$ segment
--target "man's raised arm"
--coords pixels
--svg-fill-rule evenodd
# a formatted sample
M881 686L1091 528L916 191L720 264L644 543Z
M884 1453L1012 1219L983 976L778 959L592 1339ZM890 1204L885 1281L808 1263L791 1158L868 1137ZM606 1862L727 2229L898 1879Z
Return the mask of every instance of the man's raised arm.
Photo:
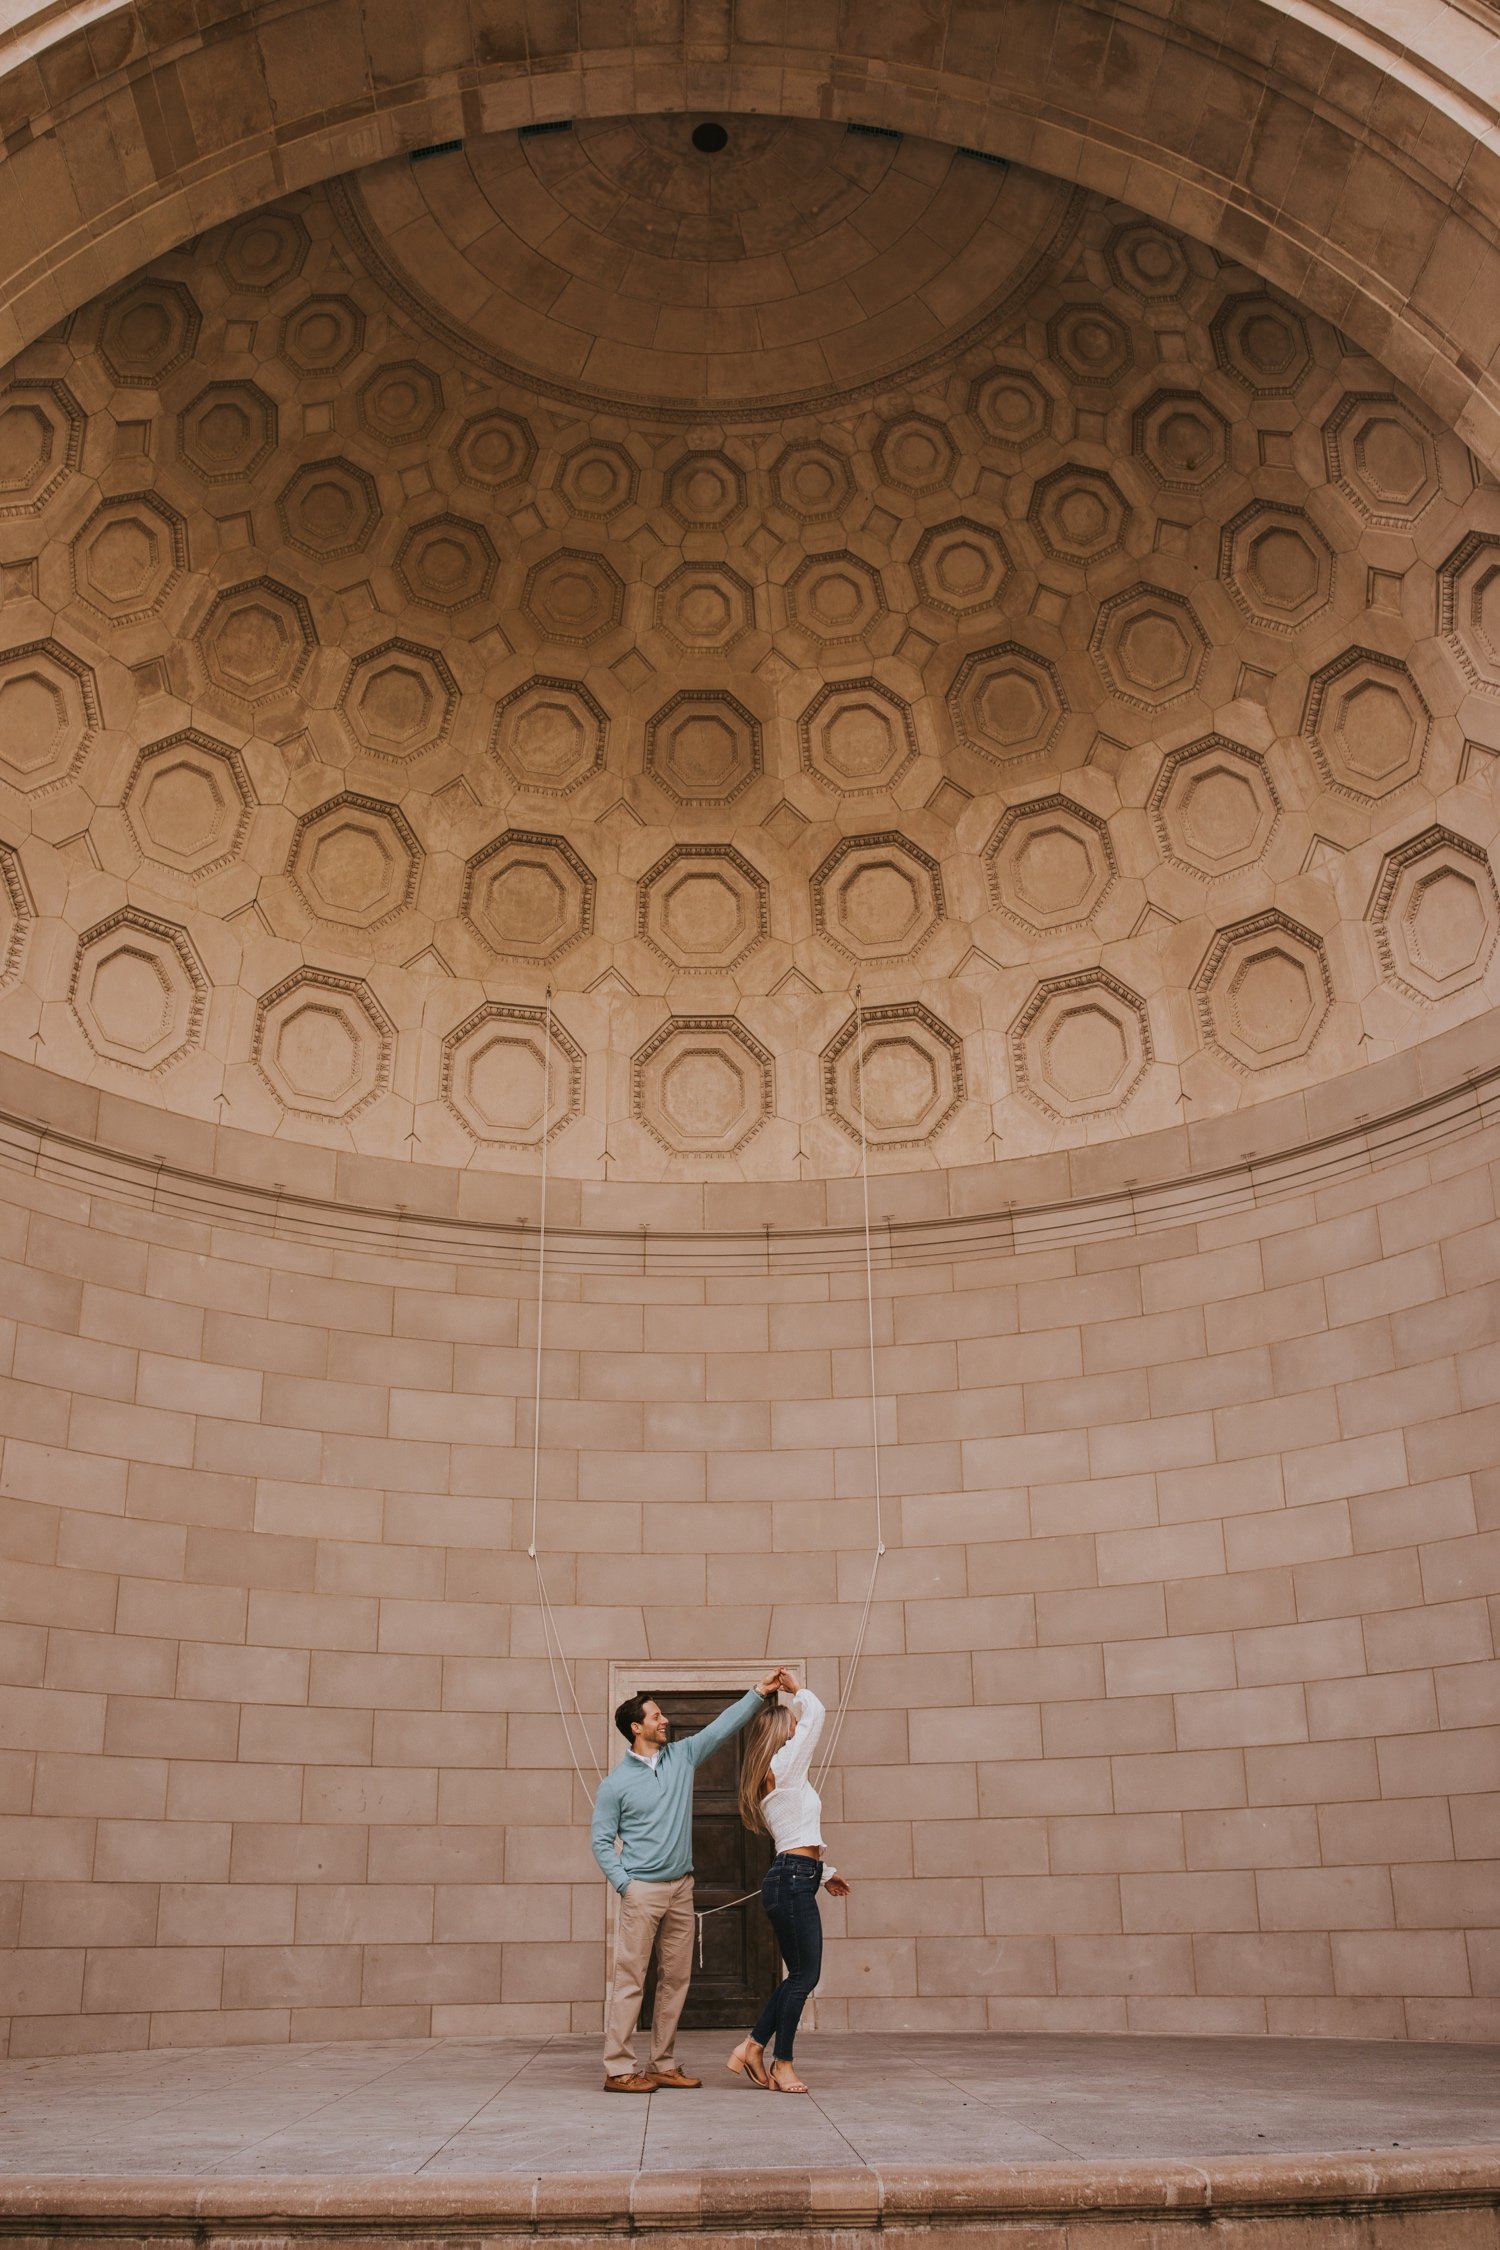
M690 1762L695 1768L703 1763L718 1747L746 1725L776 1693L781 1684L782 1675L779 1670L770 1674L738 1701L730 1706L706 1727L683 1740L683 1747Z

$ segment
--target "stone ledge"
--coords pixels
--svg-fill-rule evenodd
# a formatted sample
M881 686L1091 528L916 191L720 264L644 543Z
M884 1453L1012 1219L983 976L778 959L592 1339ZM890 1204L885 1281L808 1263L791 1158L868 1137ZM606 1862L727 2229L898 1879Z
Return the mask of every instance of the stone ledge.
M713 2237L730 2243L793 2233L802 2243L867 2234L1003 2231L1042 2222L1044 2234L1015 2234L1029 2244L1073 2241L1057 2224L1084 2217L1096 2242L1101 2221L1127 2224L1134 2243L1140 2221L1203 2239L1205 2222L1260 2221L1279 2228L1266 2244L1326 2243L1328 2221L1345 2215L1370 2221L1362 2245L1418 2239L1380 2224L1425 2212L1453 2214L1440 2238L1424 2228L1419 2239L1447 2250L1500 2244L1500 2142L1472 2147L1393 2153L1332 2153L1283 2158L932 2168L493 2175L456 2182L332 2177L190 2181L177 2177L18 2177L0 2182L0 2238L16 2244L99 2238L156 2245L192 2236L194 2243L380 2237L414 2244L499 2235L572 2239Z
M883 1266L1016 1256L1154 1232L1247 1211L1289 1195L1313 1192L1479 1132L1500 1121L1500 1065L1493 1062L1398 1108L1199 1170L1165 1171L1094 1190L1033 1174L1022 1160L988 1168L989 1196L966 1209L898 1211L900 1181L884 1179L876 1228ZM324 1181L296 1188L240 1179L226 1165L203 1169L143 1154L128 1138L94 1141L38 1115L21 1065L0 1063L0 1170L18 1171L104 1205L146 1210L167 1221L315 1244L324 1250L525 1269L536 1265L537 1217L440 1212L375 1199L394 1166L363 1179L364 1195L330 1193ZM819 1205L801 1188L789 1208L775 1183L763 1190L761 1228L751 1233L748 1206L735 1212L737 1226L714 1226L698 1189L684 1188L655 1203L628 1182L577 1205L559 1182L546 1210L548 1255L567 1269L641 1273L763 1271L829 1270L863 1262L863 1239L853 1213L831 1194ZM1182 1155L1172 1136L1147 1136L1136 1146L1143 1152ZM1040 1186L1063 1191L1020 1199L1013 1189Z

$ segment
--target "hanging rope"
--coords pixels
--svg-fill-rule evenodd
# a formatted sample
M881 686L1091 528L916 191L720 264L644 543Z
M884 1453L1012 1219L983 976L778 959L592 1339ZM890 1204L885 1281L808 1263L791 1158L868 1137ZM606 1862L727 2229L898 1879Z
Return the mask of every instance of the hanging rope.
M861 985L855 984L856 1068L860 1137L863 1238L867 1304L868 1384L870 1415L875 1539L870 1574L845 1681L816 1781L819 1789L832 1763L849 1705L871 1618L880 1563L884 1556L882 1474L877 1373L867 1131L865 1030Z
M540 1462L553 1030L552 991L546 991L544 1076L533 1395L531 1509L528 1554L533 1564L550 1678L575 1775L592 1805L594 1793L578 1758L568 1706L577 1722L597 1783L603 1779L563 1647L561 1632L548 1592L539 1547ZM848 1665L816 1784L820 1788L831 1766L851 1699L872 1616L880 1565L886 1551L883 1533L883 1503L866 1104L866 1038L861 986L855 985L855 1062L858 1094L869 1395L875 1537L869 1577ZM696 1914L697 1958L703 1964L705 1918L749 1903L760 1894L757 1890Z
M856 1066L861 1157L861 1173L872 1464L875 1539L870 1572L845 1679L815 1784L820 1791L832 1762L849 1705L872 1614L880 1563L886 1551L883 1535L883 1505L879 1419L866 1112L865 1033L861 986L856 985ZM704 1961L704 1921L708 1915L732 1910L760 1896L758 1890L696 1914L698 1966Z
M552 1058L552 992L547 987L545 1014L544 1094L536 1304L533 1403L531 1519L528 1554L534 1565L549 1673L575 1773L592 1806L593 1792L578 1759L571 1723L558 1676L567 1683L568 1694L597 1782L602 1777L563 1648L560 1629L549 1597L538 1546L542 1393Z

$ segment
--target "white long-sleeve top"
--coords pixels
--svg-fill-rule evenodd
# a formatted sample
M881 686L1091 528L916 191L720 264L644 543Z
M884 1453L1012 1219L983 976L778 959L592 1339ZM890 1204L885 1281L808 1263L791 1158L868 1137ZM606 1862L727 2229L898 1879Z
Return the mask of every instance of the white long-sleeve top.
M823 1704L810 1689L802 1688L791 1705L798 1724L788 1741L776 1752L769 1767L773 1786L762 1800L762 1812L778 1852L806 1846L823 1850L820 1797L810 1778L811 1762L827 1715ZM824 1880L836 1871L825 1861Z

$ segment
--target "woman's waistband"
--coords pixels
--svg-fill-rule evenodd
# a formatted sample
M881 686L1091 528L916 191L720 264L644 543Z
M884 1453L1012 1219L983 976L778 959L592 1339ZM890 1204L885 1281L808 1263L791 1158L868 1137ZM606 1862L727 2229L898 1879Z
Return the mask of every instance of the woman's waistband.
M824 1864L821 1854L816 1857L797 1850L779 1851L775 1856L767 1872L802 1868L821 1871Z

